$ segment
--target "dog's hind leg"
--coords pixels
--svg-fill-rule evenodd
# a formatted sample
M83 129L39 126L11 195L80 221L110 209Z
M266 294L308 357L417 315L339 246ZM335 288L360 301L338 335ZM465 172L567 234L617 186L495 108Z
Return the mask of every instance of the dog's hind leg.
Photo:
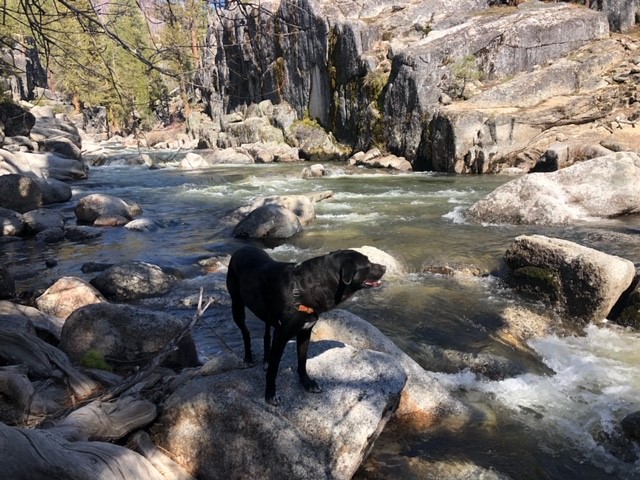
M236 299L232 298L232 313L234 321L239 328L242 334L244 346L244 360L245 366L254 366L255 364L252 354L250 334L245 322L246 316L244 303Z
M263 343L264 348L263 353L264 351L263 362L263 367L266 372L269 364L269 358L271 347L271 327L268 322L265 322L264 345Z
M299 379L306 391L313 393L321 393L322 390L316 381L312 380L307 374L306 365L309 345L312 328L300 330L297 336L297 345L298 371Z

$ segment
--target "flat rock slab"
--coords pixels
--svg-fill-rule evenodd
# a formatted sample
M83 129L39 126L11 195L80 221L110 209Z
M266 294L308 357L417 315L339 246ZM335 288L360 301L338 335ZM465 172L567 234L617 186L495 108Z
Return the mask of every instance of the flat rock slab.
M396 407L407 377L399 363L389 355L368 350L358 351L339 342L325 341L311 344L307 372L324 388L321 394L306 393L299 383L295 369L295 347L288 345L278 376L278 395L281 399L279 406L273 407L264 401L265 373L259 366L194 379L176 391L167 401L161 421L163 428L155 439L157 444L168 451L175 460L200 479L256 478L265 479L351 479Z

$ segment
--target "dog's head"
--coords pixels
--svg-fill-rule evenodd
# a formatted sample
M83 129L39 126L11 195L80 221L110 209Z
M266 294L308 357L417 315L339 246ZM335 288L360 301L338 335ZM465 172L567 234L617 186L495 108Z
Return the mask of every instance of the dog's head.
M346 286L346 290L353 292L361 289L379 287L381 284L381 280L386 270L386 266L370 262L368 257L354 250L341 250L330 254L336 256L339 262L340 268L340 282Z

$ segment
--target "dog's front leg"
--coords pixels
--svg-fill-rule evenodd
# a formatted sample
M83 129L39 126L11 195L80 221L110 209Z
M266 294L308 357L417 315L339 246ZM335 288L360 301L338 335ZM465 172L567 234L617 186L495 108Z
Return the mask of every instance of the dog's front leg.
M313 393L321 393L322 390L316 381L312 380L307 374L306 365L309 345L312 328L307 328L300 331L297 336L297 346L298 368L299 379L306 391Z
M276 328L274 332L274 336L270 351L266 377L265 401L270 404L277 406L280 400L276 397L276 379L280 362L285 348L288 341L291 337L285 329L281 328Z

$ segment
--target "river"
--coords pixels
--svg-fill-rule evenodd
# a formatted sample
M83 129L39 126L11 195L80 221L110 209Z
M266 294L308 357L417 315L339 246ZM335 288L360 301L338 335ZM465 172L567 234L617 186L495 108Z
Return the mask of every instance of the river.
M304 164L223 166L197 171L181 171L170 166L152 171L145 167L120 165L90 168L89 179L73 183L74 199L86 193L101 192L136 201L161 228L152 232L135 232L120 228L106 229L99 238L82 242L64 242L44 248L30 241L3 243L0 260L12 268L19 289L42 288L64 275L84 276L78 268L87 261L111 263L140 260L189 271L199 258L232 251L244 242L232 239L220 219L231 210L258 196L333 190L333 199L316 204L317 219L301 234L267 250L273 257L285 261L298 261L341 248L374 246L405 262L410 273L405 278L389 280L380 290L364 292L343 306L373 323L425 368L438 373L439 378L482 414L460 430L407 435L384 432L371 454L371 468L357 478L434 478L589 479L640 478L640 460L624 462L606 450L599 439L615 434L616 425L627 414L640 409L639 335L610 325L589 325L583 335L567 337L550 336L530 341L536 360L495 340L489 333L501 312L509 306L531 305L508 289L492 273L500 269L502 255L517 235L537 233L570 240L640 263L640 220L636 218L570 227L544 227L469 224L464 221L464 209L513 177L499 176L452 176L426 173L392 174L360 169L356 176L342 165L327 164L329 176L304 180L299 176ZM495 364L488 376L473 373L451 358L468 358ZM479 269L485 275L444 275L430 272L444 266ZM74 200L58 207L73 224ZM500 373L501 365L515 366L515 373L507 376ZM201 332L196 340L206 351L207 335ZM44 269L44 262L53 258L58 264ZM457 353L446 358L437 353L444 351ZM549 376L536 362L556 373ZM473 464L486 470L474 470Z

